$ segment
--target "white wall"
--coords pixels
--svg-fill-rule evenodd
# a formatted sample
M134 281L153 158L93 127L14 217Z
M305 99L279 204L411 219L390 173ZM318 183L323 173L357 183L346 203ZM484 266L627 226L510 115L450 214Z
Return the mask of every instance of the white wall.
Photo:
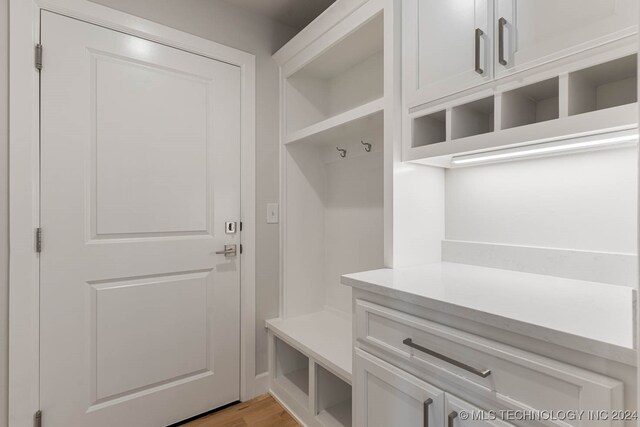
M636 254L637 250L637 151L634 147L539 159L448 170L445 177L446 195L445 213L446 217L445 239L490 243Z
M5 427L7 423L7 382L8 366L7 362L8 350L8 0L0 0L0 427Z

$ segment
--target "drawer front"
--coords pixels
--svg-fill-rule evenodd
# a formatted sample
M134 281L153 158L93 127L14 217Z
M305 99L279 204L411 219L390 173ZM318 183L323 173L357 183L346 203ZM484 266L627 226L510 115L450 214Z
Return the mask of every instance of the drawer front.
M623 383L610 378L461 331L395 310L361 300L356 300L357 339L402 359L424 375L425 379L438 378L454 387L470 392L510 409L533 409L549 411L572 410L610 410L623 408ZM544 424L586 426L592 424L587 420L569 421L545 421ZM598 426L608 425L599 421Z

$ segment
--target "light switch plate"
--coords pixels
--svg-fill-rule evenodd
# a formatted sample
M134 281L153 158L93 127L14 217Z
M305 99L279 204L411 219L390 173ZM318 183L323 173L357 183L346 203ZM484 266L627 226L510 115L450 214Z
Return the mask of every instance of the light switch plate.
M270 224L277 224L279 221L279 205L276 203L268 203L267 206L267 223Z

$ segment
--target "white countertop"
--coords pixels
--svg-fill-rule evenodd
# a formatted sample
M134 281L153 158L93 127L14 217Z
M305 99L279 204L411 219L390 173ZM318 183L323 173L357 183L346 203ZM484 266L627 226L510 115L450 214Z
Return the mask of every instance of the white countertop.
M633 358L635 289L627 287L461 264L443 262L424 266L400 269L381 269L342 276L342 283L350 286L470 319L553 343L627 362Z

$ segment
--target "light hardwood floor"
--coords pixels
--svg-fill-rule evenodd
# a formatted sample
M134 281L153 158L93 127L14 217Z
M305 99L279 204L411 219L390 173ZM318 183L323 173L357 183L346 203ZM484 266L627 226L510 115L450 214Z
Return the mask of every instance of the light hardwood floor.
M202 418L196 420L184 425L184 427L294 427L300 426L273 398L271 395L267 394L244 403L240 403Z

